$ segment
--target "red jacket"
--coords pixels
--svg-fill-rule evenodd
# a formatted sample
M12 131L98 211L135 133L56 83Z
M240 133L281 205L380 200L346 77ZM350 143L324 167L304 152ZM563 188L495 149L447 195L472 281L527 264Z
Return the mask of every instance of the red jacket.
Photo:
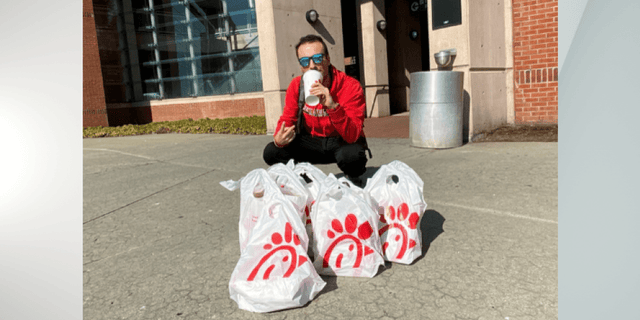
M364 136L363 128L366 106L363 91L358 81L332 66L333 80L330 90L330 94L335 102L339 103L338 107L332 110L328 110L320 104L313 106L306 105L303 114L305 118L305 128L312 136L327 137L336 136L340 135L348 143L354 143L359 137ZM292 80L287 90L284 109L282 115L278 121L274 135L280 130L283 120L285 123L285 127L289 127L297 124L299 90L301 75Z

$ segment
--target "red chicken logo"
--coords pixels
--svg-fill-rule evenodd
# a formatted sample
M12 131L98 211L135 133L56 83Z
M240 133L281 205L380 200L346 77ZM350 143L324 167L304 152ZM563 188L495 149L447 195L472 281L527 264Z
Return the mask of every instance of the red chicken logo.
M385 211L379 214L381 223L386 224L379 229L379 234L383 242L383 253L386 255L391 242L394 241L393 245L396 249L397 253L395 259L402 259L407 250L416 246L416 241L412 239L409 239L406 227L416 230L420 217L416 212L409 214L409 206L405 203L403 203L398 206L397 210L392 206L380 209ZM393 230L397 231L395 237L390 237ZM386 237L382 236L387 233Z
M363 244L362 241L370 238L373 232L371 225L366 221L358 226L357 216L351 213L345 217L344 224L344 228L341 221L337 219L331 220L331 228L327 232L328 239L335 239L328 248L323 258L323 268L329 267L329 262L333 251L340 243L345 242L344 245L350 243L348 247L349 257L354 261L353 268L359 268L363 257L374 252L369 246ZM346 257L341 253L336 257L334 266L339 269L343 267L343 260ZM353 233L357 231L355 235Z
M260 270L267 261L271 261L273 263L263 272L263 280L268 280L276 265L285 266L285 263L289 262L288 267L282 276L283 278L287 278L294 272L296 268L308 261L307 257L303 255L298 255L294 246L293 245L299 246L301 243L297 234L294 234L291 226L288 221L285 226L284 239L279 232L274 232L271 237L271 243L265 244L263 248L266 250L271 250L266 254L265 254L258 264L252 271L246 281L253 281L258 274ZM269 260L275 254L280 251L285 251L285 254L281 261L274 259ZM279 257L283 255L278 255Z

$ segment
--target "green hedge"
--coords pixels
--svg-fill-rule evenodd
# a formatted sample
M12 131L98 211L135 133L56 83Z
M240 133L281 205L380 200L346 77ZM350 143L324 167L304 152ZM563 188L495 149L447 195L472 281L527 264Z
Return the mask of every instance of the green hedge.
M266 134L266 120L264 116L245 117L220 119L211 119L207 118L198 120L191 119L175 121L155 122L142 125L127 125L116 127L91 127L83 128L83 138L111 137L153 134L172 133L190 133L194 134L203 133L234 134L251 135L262 135Z

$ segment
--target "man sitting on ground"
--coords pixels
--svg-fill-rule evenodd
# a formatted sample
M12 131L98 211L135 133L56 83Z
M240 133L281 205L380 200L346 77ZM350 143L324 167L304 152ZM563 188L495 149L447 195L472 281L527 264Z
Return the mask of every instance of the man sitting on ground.
M286 163L292 158L296 162L308 162L314 164L336 163L347 178L362 187L361 175L365 172L367 159L364 151L368 149L363 129L366 106L363 91L358 81L332 66L326 45L321 37L314 35L308 35L301 38L295 49L301 68L302 75L309 70L316 70L322 73L323 80L312 85L310 93L319 97L320 103L315 106L304 105L302 109L302 117L299 118L299 104L302 76L294 77L287 90L283 113L277 123L273 141L264 148L263 158L267 164Z

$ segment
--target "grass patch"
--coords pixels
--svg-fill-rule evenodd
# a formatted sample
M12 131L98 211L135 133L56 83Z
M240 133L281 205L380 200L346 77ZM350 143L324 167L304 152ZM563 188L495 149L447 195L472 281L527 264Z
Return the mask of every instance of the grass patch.
M191 119L175 121L155 122L142 125L126 125L115 127L91 127L83 128L83 138L114 137L140 135L152 134L173 133L210 134L210 133L225 134L258 135L262 135L266 134L266 118L263 116L244 117L219 119L211 119L207 118L198 120Z

